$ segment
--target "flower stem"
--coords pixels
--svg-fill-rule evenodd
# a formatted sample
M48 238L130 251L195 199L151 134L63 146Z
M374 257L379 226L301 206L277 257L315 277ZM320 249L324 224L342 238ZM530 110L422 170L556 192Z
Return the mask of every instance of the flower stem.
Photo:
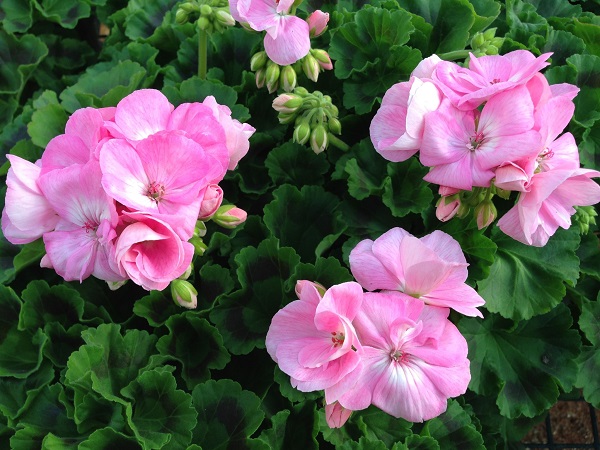
M328 133L328 135L329 143L334 146L343 151L347 151L351 148L347 144L340 139L336 137L331 133Z
M205 30L199 29L198 54L198 76L202 79L206 79L207 69L207 56L208 38L208 34Z
M451 61L460 59L464 59L468 57L471 50L455 50L457 51L453 51L437 55L441 58L441 59L447 61Z

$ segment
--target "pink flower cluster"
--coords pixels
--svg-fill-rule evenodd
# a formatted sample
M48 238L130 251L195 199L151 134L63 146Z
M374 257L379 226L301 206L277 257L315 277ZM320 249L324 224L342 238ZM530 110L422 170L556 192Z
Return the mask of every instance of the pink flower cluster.
M470 366L466 341L448 317L451 308L468 315L482 315L476 308L484 304L484 300L466 284L467 264L459 244L450 236L438 230L419 240L400 228L394 228L375 240L361 241L350 254L350 267L357 282L342 283L327 290L318 284L300 280L295 288L299 299L282 308L274 317L266 337L266 349L282 371L290 376L292 385L303 392L324 390L327 422L332 427L340 427L348 418L351 411L365 409L371 404L394 416L418 423L435 417L446 410L447 399L465 393L470 379ZM376 292L363 293L363 288Z
M306 21L289 12L294 6L294 0L229 0L231 16L238 22L247 24L247 26L256 31L265 31L264 47L268 57L277 64L283 66L292 64L306 56L311 48L310 38L323 33L328 23L329 15L319 10L312 13Z
M590 178L600 176L600 172L581 168L577 146L571 133L562 133L574 114L573 98L578 94L578 87L566 83L550 85L540 70L547 66L550 53L536 57L524 49L501 55L476 57L471 54L468 68L431 56L418 65L407 82L398 83L388 90L370 128L371 138L376 150L385 158L393 162L403 161L418 153L421 163L431 168L424 180L440 185L441 200L438 204L437 217L447 221L458 212L461 206L458 193L476 188L491 188L519 192L517 204L499 220L498 225L503 232L525 244L543 246L559 227L568 228L576 206L587 206L600 202L600 186ZM479 208L478 224L481 229L493 222L495 209L489 204Z
M233 169L249 149L249 139L255 128L231 118L231 111L208 96L203 103L185 103L175 108L159 90L138 90L125 98L115 107L98 109L84 108L75 112L67 122L65 132L49 141L41 159L34 164L16 156L8 155L11 165L7 178L6 202L2 215L2 231L11 243L24 244L43 237L46 253L41 266L52 268L66 280L82 280L92 275L116 286L129 279L148 290L162 290L174 279L185 273L192 260L195 248L190 242L198 219L206 219L216 212L224 194L218 185L228 169Z

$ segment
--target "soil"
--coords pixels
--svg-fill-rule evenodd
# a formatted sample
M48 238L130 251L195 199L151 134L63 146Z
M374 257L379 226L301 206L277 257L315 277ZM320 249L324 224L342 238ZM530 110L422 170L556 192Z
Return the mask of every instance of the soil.
M525 445L525 448L546 449L560 448L564 450L590 448L600 448L600 440L597 433L600 428L600 411L595 409L596 423L596 436L594 436L594 429L592 423L592 416L589 404L581 400L576 401L570 400L557 402L551 409L549 413L551 432L552 430L551 439L548 438L548 433L546 421L542 422L529 431L522 441ZM539 444L551 444L547 447L542 447ZM538 444L528 448L527 444ZM566 447L564 444L573 444L573 446ZM555 447L552 444L560 444Z

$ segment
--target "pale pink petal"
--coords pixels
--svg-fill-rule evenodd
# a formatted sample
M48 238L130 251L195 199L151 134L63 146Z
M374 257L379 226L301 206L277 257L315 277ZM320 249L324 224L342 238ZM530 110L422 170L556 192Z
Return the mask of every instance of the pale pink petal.
M574 103L566 97L556 97L551 99L537 110L535 116L536 128L539 129L542 139L542 145L548 146L561 134L570 121L573 116L575 108Z
M474 176L472 168L472 160L466 151L464 156L455 162L437 165L430 170L423 178L427 182L448 186L463 190L471 190L474 185ZM488 171L480 171L477 173L479 181L486 180L490 180L494 177L494 172L490 170Z
M284 16L279 19L279 24L274 33L270 31L274 29L268 29L264 39L264 45L266 53L272 61L282 66L292 64L307 55L310 49L310 41L308 24L303 20L295 16Z
M349 257L351 270L354 277L362 287L370 291L378 289L388 289L392 290L400 288L401 284L396 275L385 268L380 260L373 254L372 249L373 241L369 240L363 240L352 250Z
M542 168L543 171L558 170L577 170L580 166L579 153L576 141L571 133L565 133L550 144L539 157L539 164Z
M442 61L436 54L432 54L432 55L422 60L413 71L410 76L421 78L431 78L438 64Z
M427 304L437 306L451 308L460 313L468 316L483 317L481 312L476 308L485 304L485 300L471 287L464 283L459 283L454 282L450 283L443 283L434 290L419 298Z
M325 413L327 425L331 428L341 428L349 418L352 412L351 410L346 409L337 402L325 405Z
M426 114L437 109L440 105L442 98L441 94L437 87L432 83L427 81L423 82L417 78L413 78L413 82L410 93L411 95L407 112L406 121L406 131L410 136L421 140L424 129L424 118Z
M91 159L92 153L91 149L78 136L63 134L52 139L48 144L41 158L42 164L42 174L47 173L53 170L59 169L73 165L84 165Z
M160 91L152 89L140 89L130 94L119 102L116 109L114 122L126 138L134 141L138 141L158 132L166 129L170 114L173 110L173 105L170 104L168 100Z
M438 257L444 260L457 263L464 264L465 269L467 265L468 265L460 244L450 235L440 230L436 230L420 239L425 245L436 253ZM465 280L466 278L466 268L465 270Z
M68 230L47 232L43 236L44 244L49 259L54 270L67 281L79 280L80 282L92 274L97 250L97 244L92 233L86 232L84 228L76 226L70 226Z
M74 112L69 118L65 127L65 134L79 137L88 149L93 150L100 140L106 136L107 132L104 126L104 119L101 113L95 108L88 107L86 108L82 108Z
M355 282L347 282L332 286L327 290L317 308L317 314L323 311L333 311L338 315L352 321L356 315L361 306L363 298L363 291L361 285Z
M238 0L237 9L243 19L249 24L251 28L257 31L263 31L272 28L277 28L280 17L277 10L278 4L275 0Z
M481 113L477 130L485 135L502 136L511 135L515 135L529 131L534 126L533 104L525 86L520 86L508 91L502 92L492 97L485 105Z

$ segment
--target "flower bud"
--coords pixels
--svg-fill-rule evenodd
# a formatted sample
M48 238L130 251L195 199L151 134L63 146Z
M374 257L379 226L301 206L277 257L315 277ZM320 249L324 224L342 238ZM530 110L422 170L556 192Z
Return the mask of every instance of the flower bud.
M332 70L333 66L332 62L328 54L325 50L319 49L314 49L310 51L312 56L316 59L320 67L324 70Z
M438 191L438 193L442 196L448 196L459 193L460 191L459 189L451 187L440 185Z
M328 142L327 130L325 128L321 123L312 130L310 138L310 144L313 151L317 154L321 153L327 148Z
M188 13L184 10L180 8L176 11L175 20L177 24L182 25L188 22Z
M182 10L187 13L191 13L196 11L198 10L198 6L196 4L189 2L185 2L179 5L179 9Z
M201 237L193 236L189 241L194 247L194 253L199 256L201 256L204 254L208 247L203 241Z
M317 289L318 292L321 297L323 297L327 289L321 284L317 282L314 282L306 280L298 280L295 287L295 291L296 295L300 298L301 296L301 292L308 286L312 286Z
M491 41L495 36L495 35L497 28L490 28L483 32L483 36L486 41Z
M269 61L266 67L266 76L265 80L268 91L271 93L275 92L278 89L280 73L280 67L275 62Z
M596 211L594 206L573 206L576 211L574 215L572 216L573 222L577 224L579 228L580 234L585 234L589 233L590 225L596 225L596 219L595 219L598 215Z
M289 66L285 66L281 69L280 80L280 84L286 92L291 92L295 87L297 83L297 76L295 71L292 66L288 65Z
M281 113L295 113L301 107L303 103L303 99L299 96L294 94L289 94L285 93L287 94L282 94L275 98L272 105L275 110Z
M289 124L295 121L296 115L295 113L279 113L278 115L278 119L281 124Z
M247 213L243 210L232 205L222 205L212 217L212 221L221 226L225 228L232 229L241 224L245 221L247 217Z
M197 22L199 29L209 32L212 30L212 25L209 18L205 17L206 16L201 16L197 21Z
M219 185L215 184L210 184L206 189L200 208L198 219L201 220L206 220L210 218L217 210L220 206L222 202L223 198L223 191Z
M170 282L170 287L171 295L175 303L185 308L190 309L195 309L197 306L197 296L198 292L191 283L185 280L176 279Z
M471 48L474 49L478 49L483 46L485 45L486 40L483 34L484 33L477 32L473 37L471 41Z
M337 401L333 403L325 405L325 415L327 424L331 428L341 428L346 422L351 415L352 411L345 408Z
M206 224L203 220L198 220L194 229L194 231L193 236L197 237L201 237L200 238L205 236L207 232Z
M252 57L250 61L250 68L252 71L256 71L266 66L268 59L268 57L265 51L261 51L256 53L252 56Z
M440 221L445 222L453 218L457 213L460 207L460 203L459 196L455 194L456 195L441 197L436 204L436 216Z
M311 133L311 128L307 121L303 121L295 127L293 135L293 141L303 145L307 143L310 137Z
M311 38L319 36L326 31L329 18L329 14L319 10L315 10L307 19L307 22L309 26L309 32Z
M235 25L235 20L232 15L228 12L222 9L219 9L215 14L216 21L224 27L231 27Z
M263 87L265 83L266 77L266 69L264 68L260 68L262 69L257 70L255 75L256 85L259 89Z
M339 135L341 134L341 123L337 118L333 117L332 117L328 119L328 121L329 131L334 134Z
M212 15L213 11L210 5L206 4L202 4L200 7L200 14L203 16L208 17Z
M302 60L302 69L306 76L312 81L317 82L320 69L320 65L316 58L309 53Z
M497 215L497 211L495 205L489 200L485 200L476 207L474 213L476 218L478 229L484 228L490 225L495 219Z
M299 86L294 89L294 94L298 95L302 97L309 95L309 93L307 89L301 86Z
M193 270L193 265L191 262L190 264L186 270L182 275L178 277L178 279L183 280L187 280L190 276Z
M124 280L122 281L116 281L114 282L110 281L106 281L106 282L108 286L111 291L115 291L121 287L125 284L126 284L128 280Z

